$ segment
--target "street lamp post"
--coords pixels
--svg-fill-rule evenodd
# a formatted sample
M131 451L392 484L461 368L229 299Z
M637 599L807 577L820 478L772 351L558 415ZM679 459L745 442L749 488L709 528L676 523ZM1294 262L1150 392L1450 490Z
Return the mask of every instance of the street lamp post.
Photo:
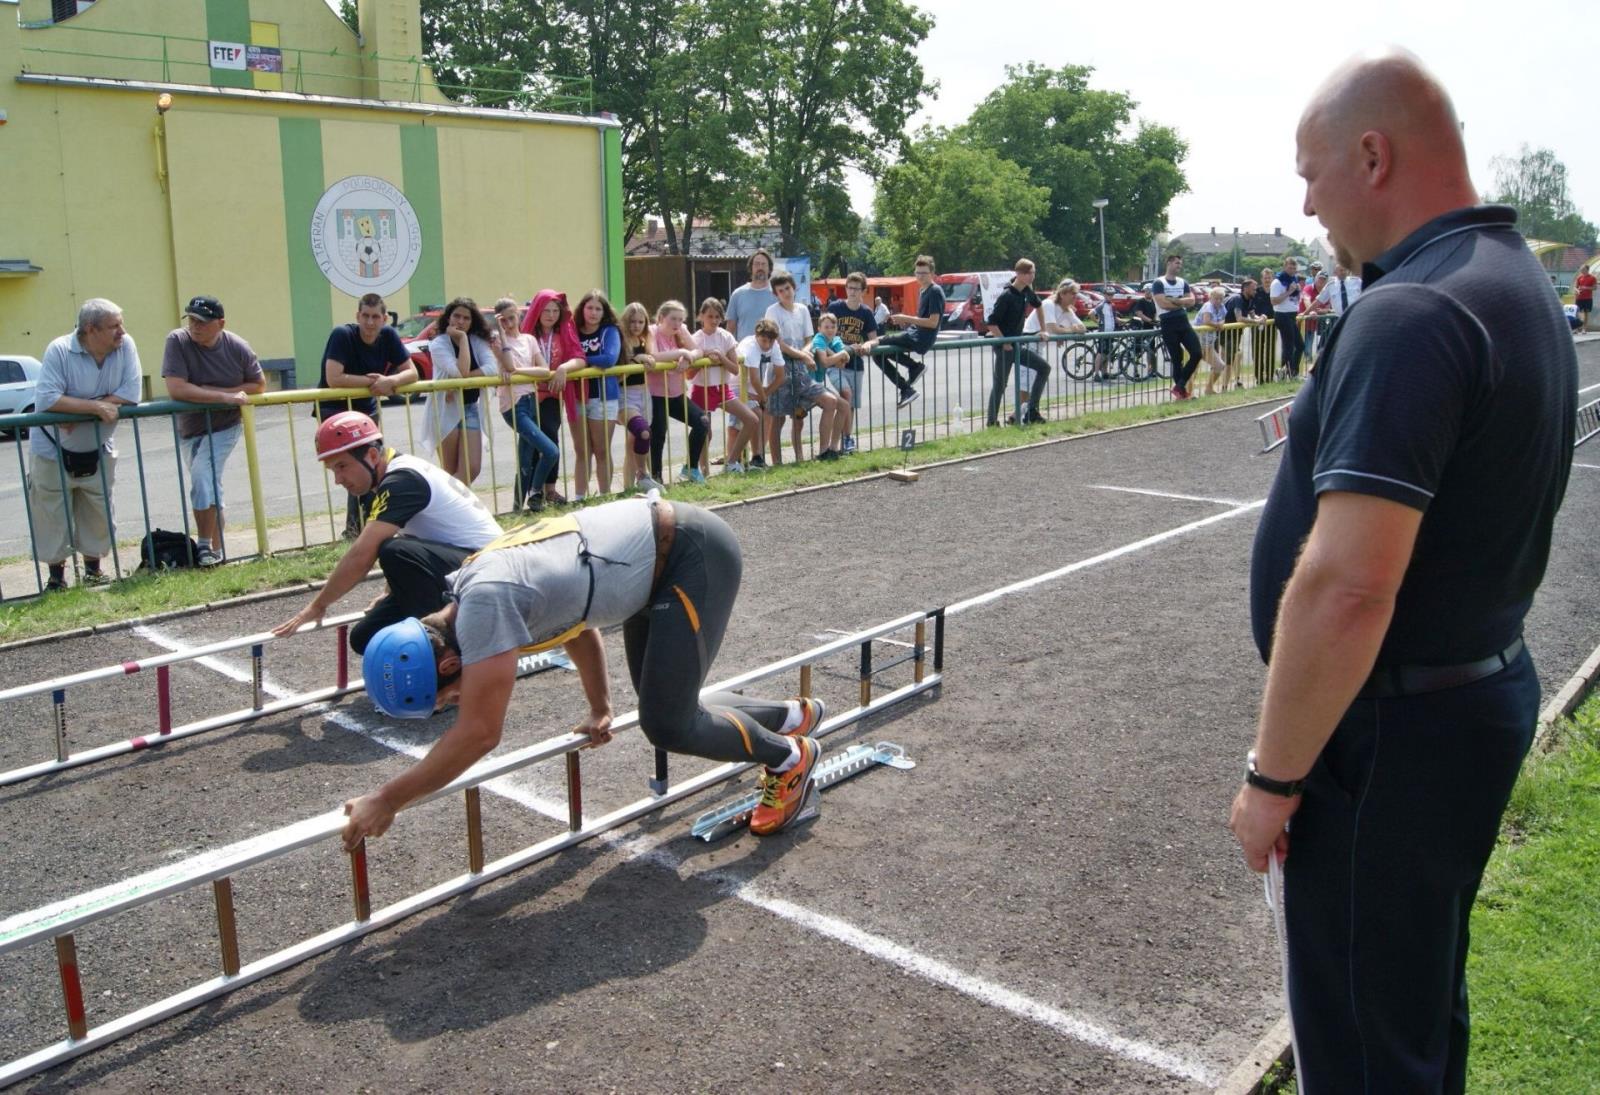
M1102 275L1102 290L1108 281L1108 275L1104 223L1104 211L1109 202L1107 198L1093 199L1092 204L1097 210L1099 222Z

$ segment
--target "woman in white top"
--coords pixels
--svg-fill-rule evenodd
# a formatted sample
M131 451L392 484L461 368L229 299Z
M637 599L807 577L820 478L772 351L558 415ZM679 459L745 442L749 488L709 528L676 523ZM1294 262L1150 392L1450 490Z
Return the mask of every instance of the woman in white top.
M481 468L482 438L478 389L468 388L437 393L443 397L429 400L424 418L423 441L425 453L436 453L440 467L470 486ZM435 380L499 375L495 354L491 347L489 327L475 301L464 297L452 300L441 315L441 332L432 339L429 346Z
M1195 326L1200 338L1203 358L1209 368L1205 394L1210 395L1228 387L1232 367L1223 359L1218 348L1218 336L1226 320L1226 310L1224 304L1226 292L1220 285L1210 289L1208 298L1197 314Z
M1041 315L1043 332L1047 336L1085 333L1086 328L1076 313L1076 302L1080 286L1073 278L1065 278L1060 281L1052 294L1043 301L1042 306L1029 314L1023 326L1023 334L1039 334L1041 330ZM1026 370L1027 375L1020 380L1025 390L1033 371L1019 361L1018 370ZM1062 360L1065 361L1072 344L1062 346ZM1027 408L1025 404L1023 409L1026 416Z

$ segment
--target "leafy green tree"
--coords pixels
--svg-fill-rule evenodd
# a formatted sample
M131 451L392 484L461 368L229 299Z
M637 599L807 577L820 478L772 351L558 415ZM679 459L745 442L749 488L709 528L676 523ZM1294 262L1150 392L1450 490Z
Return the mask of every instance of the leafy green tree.
M1188 189L1180 166L1188 151L1185 143L1173 129L1134 120L1135 102L1124 93L1092 89L1088 84L1093 68L1073 65L1057 69L1031 64L1007 67L1007 82L984 98L961 131L967 141L1024 168L1033 184L1047 188L1050 201L1039 230L1053 252L1044 252L1049 265L1082 273L1099 270L1100 238L1093 200L1104 196L1111 202L1105 212L1105 239L1109 267L1116 269L1139 263L1151 238L1167 227L1167 209L1173 197Z
M695 220L703 215L722 226L730 226L737 214L754 207L755 162L741 138L754 126L756 104L746 74L760 59L762 9L741 0L688 0L677 6L668 34L680 49L672 64L657 66L645 103L641 138L648 153L648 173L634 184L638 191L647 186L650 205L663 219L670 253L691 253ZM674 220L681 217L681 234Z
M1597 227L1584 219L1570 198L1566 167L1550 149L1532 149L1524 143L1517 156L1497 156L1490 163L1495 175L1496 201L1511 205L1518 210L1518 227L1527 237L1591 248L1596 247Z
M904 0L793 0L785 4L755 4L766 16L760 64L737 76L754 81L761 101L750 145L763 170L758 188L779 224L784 250L795 254L807 245L802 240L815 196L831 187L843 188L843 169L853 165L875 175L882 165L885 150L900 143L904 124L928 90L916 51L933 22Z
M990 149L972 146L946 133L925 133L901 162L888 168L880 181L873 212L884 234L874 247L873 256L885 269L909 271L916 254L933 254L942 270L983 270L1009 267L1020 255L1031 255L1048 268L1061 269L1038 257L1044 244L1037 227L1049 210L1049 189L1033 185L1026 170Z

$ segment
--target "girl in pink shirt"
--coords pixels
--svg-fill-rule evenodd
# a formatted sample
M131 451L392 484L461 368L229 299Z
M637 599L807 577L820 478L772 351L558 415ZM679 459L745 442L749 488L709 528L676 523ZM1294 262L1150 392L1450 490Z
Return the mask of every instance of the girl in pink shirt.
M680 470L680 477L702 484L706 480L699 467L701 453L709 432L709 416L687 398L685 382L696 370L691 367L696 355L695 346L684 325L688 310L678 301L668 300L658 308L652 332L652 355L658 364L676 360L678 365L670 370L649 373L647 386L651 399L652 411L650 448L652 476L659 482L662 477L662 455L666 439L669 416L685 423L688 428L688 463Z

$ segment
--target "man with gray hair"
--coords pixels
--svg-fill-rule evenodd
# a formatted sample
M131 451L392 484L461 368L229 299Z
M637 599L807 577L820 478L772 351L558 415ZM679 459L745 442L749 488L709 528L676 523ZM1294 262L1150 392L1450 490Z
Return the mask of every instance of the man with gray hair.
M1287 940L1287 987L1303 1092L1463 1092L1469 1026L1465 975L1469 915L1539 711L1539 683L1523 633L1524 618L1543 577L1572 459L1577 391L1577 359L1559 307L1507 206L1478 204L1455 111L1445 90L1411 53L1389 49L1339 67L1313 96L1297 129L1297 172L1306 182L1305 213L1326 225L1340 265L1362 273L1364 290L1329 332L1322 356L1292 405L1288 442L1257 531L1251 574L1251 612L1256 644L1269 666L1258 726L1229 822L1252 869L1282 862Z
M43 355L35 402L37 411L92 416L96 420L35 428L30 434L31 465L28 486L36 557L49 565L48 592L66 589L65 563L75 547L84 559L83 585L102 585L111 579L101 570L101 559L110 551L115 533L111 502L116 460L114 441L119 405L137 404L141 394L141 370L136 345L124 330L122 310L110 300L92 297L80 306L77 330L52 341Z

